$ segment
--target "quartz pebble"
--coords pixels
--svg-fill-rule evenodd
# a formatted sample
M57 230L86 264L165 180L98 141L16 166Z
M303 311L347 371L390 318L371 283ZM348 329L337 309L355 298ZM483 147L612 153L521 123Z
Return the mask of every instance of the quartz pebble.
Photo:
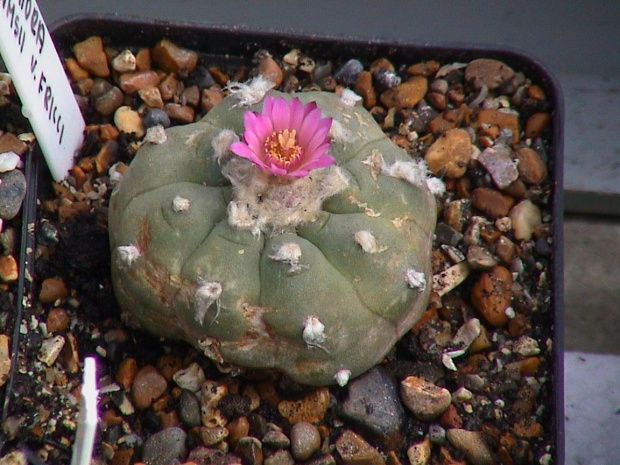
M123 91L128 94L132 94L143 89L156 86L159 84L160 78L158 74L154 71L137 71L139 72L123 73L120 77L120 86Z
M286 450L278 450L272 455L264 460L264 465L294 465L295 461L292 456L290 452Z
M474 306L489 324L496 327L504 326L509 320L506 310L510 305L512 298L512 275L504 266L497 266L489 271L482 273L472 288L471 299Z
M316 426L307 422L299 422L292 426L290 435L291 447L292 456L297 460L302 461L308 460L319 448L321 443L321 437Z
M19 156L14 152L10 151L8 152L0 153L0 174L5 172L14 170L18 165L21 161Z
M4 385L8 379L10 372L12 363L9 348L9 337L4 334L0 334L0 387Z
M521 179L527 184L539 184L547 178L547 169L546 165L539 154L534 150L527 147L519 148L515 153L518 161L517 167Z
M467 261L469 265L472 269L482 270L491 268L499 263L490 251L483 247L476 244L472 244L474 245L470 245L467 251Z
M177 461L185 458L187 454L185 443L187 434L180 427L171 427L162 430L148 437L145 441L142 450L142 461L150 465L168 465Z
M471 194L471 201L473 206L477 209L493 219L497 219L507 216L514 202L512 197L505 195L498 191L490 188L481 187L473 190Z
M329 401L330 397L328 389L323 387L313 391L299 400L282 400L278 405L278 410L282 416L286 418L292 424L303 421L314 423L322 420L329 405Z
M120 106L114 114L114 122L120 131L129 134L134 133L138 138L142 138L145 134L145 130L140 115L134 110L133 110L128 106Z
M119 73L123 73L135 71L136 67L136 58L134 54L129 50L125 49L118 54L111 62L112 68Z
M55 362L65 344L65 338L59 335L43 340L42 344L36 357L47 366L52 366Z
M5 283L10 283L14 282L18 279L19 275L19 271L17 262L13 256L14 255L0 255L0 280Z
M497 463L490 449L479 431L470 431L462 429L454 428L447 431L447 439L453 446L464 454L470 463L474 463L478 465L493 465Z
M290 439L283 432L279 430L274 429L267 432L264 436L262 440L263 444L270 447L277 448L288 448L290 444Z
M229 433L227 429L223 427L218 426L214 427L200 427L200 437L203 443L207 446L213 446L220 443L227 438Z
M194 362L187 367L174 373L172 379L180 388L194 392L199 391L206 378L203 370L199 364Z
M138 91L138 94L143 101L148 107L162 109L164 105L159 88L154 86L146 86Z
M476 59L470 62L465 69L465 77L466 81L471 82L476 87L486 86L489 90L497 89L505 83L513 78L515 74L514 70L502 62L498 60L483 58L481 59Z
M500 189L505 189L518 178L519 173L515 164L512 158L512 153L510 149L501 144L496 144L495 146L484 149L478 156L478 162L488 171L497 187Z
M167 381L157 370L153 365L144 365L136 374L131 387L131 393L134 404L137 408L143 409L148 407L167 390Z
M458 178L464 175L469 161L476 152L475 148L471 142L471 138L468 132L462 129L450 129L443 134L430 146L425 155L425 159L430 170L437 175L444 175L450 178Z
M422 441L411 445L407 450L407 456L410 465L426 465L430 462L431 454L431 445L430 440L427 438Z
M380 100L387 108L394 108L397 110L414 107L426 94L428 85L426 77L416 76L395 87L385 90L380 96Z
M534 230L542 224L541 210L536 205L528 199L526 199L517 204L510 210L509 214L512 224L515 238L518 240L530 240L533 234Z
M163 39L154 46L151 51L151 58L162 70L168 73L175 73L185 75L189 74L196 68L198 57L196 52L179 47L167 39Z
M107 62L107 58L103 48L103 43L101 38L97 36L91 36L85 40L74 45L73 50L80 67L92 74L99 77L107 77L110 73Z
M12 219L17 216L21 208L26 191L26 180L23 173L19 170L12 170L4 173L0 173L0 218L8 220Z
M336 441L336 449L340 456L344 464L351 465L355 464L364 465L384 465L384 462L379 451L366 442L362 437L349 430L345 430Z
M69 294L69 292L63 279L59 277L53 277L45 279L42 283L41 288L39 295L39 303L51 303L57 300L66 298Z
M343 404L343 416L349 419L374 436L389 449L396 448L402 440L402 429L404 421L404 411L398 395L398 390L394 380L385 368L379 366L372 369L349 384L347 397Z
M414 376L409 376L402 381L400 392L402 401L413 414L417 418L424 421L432 420L442 414L449 406L451 402L451 395L449 391L434 384Z

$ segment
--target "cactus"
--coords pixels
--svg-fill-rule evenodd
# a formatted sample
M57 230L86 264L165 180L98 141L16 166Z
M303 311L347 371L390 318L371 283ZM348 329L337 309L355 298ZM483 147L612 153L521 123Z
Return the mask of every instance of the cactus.
M415 161L388 139L367 111L328 92L286 94L270 91L270 95L316 103L322 114L332 118L330 150L335 164L310 171L305 177L279 179L258 169L249 161L228 150L244 130L245 109L234 94L224 99L199 122L166 130L166 142L143 144L110 201L109 220L113 280L116 296L126 319L161 337L186 340L222 366L231 365L253 368L276 368L299 382L312 385L343 384L375 365L419 318L427 306L431 280L430 251L436 216L435 200L426 185L426 165ZM260 111L260 102L249 108Z

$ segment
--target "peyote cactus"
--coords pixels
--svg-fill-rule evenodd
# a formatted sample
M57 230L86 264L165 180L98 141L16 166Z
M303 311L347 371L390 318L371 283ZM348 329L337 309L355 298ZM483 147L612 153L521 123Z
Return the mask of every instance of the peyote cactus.
M378 362L424 312L431 286L430 251L436 216L435 200L426 185L426 164L415 161L388 139L367 111L334 94L322 92L286 94L270 91L264 102L249 107L258 112L262 106L281 112L288 101L291 122L301 103L315 102L325 119L320 124L313 113L315 132L326 132L331 118L331 145L325 133L306 141L306 149L320 152L312 162L288 171L254 158L250 151L256 134L248 134L247 124L262 125L233 94L217 105L198 123L167 129L165 142L143 144L110 201L109 220L113 279L117 299L127 319L157 335L189 342L220 364L279 369L298 382L314 385L345 384L350 376L357 376ZM311 125L298 130L271 132L272 140L287 158L300 155L296 142ZM305 105L306 116L316 106Z

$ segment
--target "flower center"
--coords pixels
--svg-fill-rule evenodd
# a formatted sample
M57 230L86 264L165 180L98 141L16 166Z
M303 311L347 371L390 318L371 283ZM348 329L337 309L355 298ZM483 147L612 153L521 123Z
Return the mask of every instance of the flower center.
M264 143L264 150L265 156L275 163L277 166L286 167L296 162L301 158L302 152L302 147L296 144L296 129L291 130L285 129L279 132L273 131Z

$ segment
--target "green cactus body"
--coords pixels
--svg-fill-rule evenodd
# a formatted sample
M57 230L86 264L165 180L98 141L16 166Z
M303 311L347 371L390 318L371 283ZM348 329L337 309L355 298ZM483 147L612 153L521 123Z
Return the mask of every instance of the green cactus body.
M416 165L404 151L392 143L364 108L344 104L336 94L317 92L295 94L303 103L315 101L325 116L333 117L331 152L338 164L315 171L291 185L275 186L267 198L258 200L256 192L265 190L268 177L256 175L253 165L237 165L240 159L226 150L231 135L243 132L243 109L234 96L227 97L199 122L166 130L167 140L160 144L144 143L110 201L109 219L113 280L117 299L127 319L157 335L189 342L219 363L281 370L300 383L319 385L345 382L372 367L419 318L427 306L431 280L430 257L432 236L436 220L435 201L423 180L418 182L389 168L401 163L406 170ZM293 95L274 93L290 99ZM259 111L260 103L249 109Z

